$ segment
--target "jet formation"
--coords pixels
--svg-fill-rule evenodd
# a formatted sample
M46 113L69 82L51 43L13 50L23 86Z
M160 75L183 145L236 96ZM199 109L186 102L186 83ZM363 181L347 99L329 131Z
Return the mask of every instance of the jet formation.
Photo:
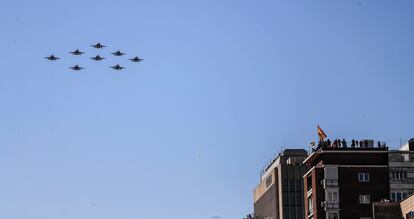
M100 55L97 55L93 57L90 57L91 60L98 62L105 60L106 58ZM80 56L86 53L78 49L75 50L68 53L72 54L74 56ZM126 55L126 53L122 52L120 51L122 50L118 50L114 52L109 53L114 56L119 57ZM134 57L129 59L132 62L138 63L143 61L144 59L141 58L137 56ZM126 68L120 65L121 64L117 64L109 67L113 69L114 70L122 70ZM44 58L50 61L55 61L61 58L57 57L53 54L49 56ZM96 49L102 49L106 46L98 42L97 44L91 45L90 46ZM85 69L77 64L68 68L71 69L75 71L79 71L83 69Z

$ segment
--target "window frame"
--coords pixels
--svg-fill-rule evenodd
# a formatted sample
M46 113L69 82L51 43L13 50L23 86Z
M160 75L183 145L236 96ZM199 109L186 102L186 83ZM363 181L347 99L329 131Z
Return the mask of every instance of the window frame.
M340 218L339 213L338 211L327 211L329 212L325 212L327 213L326 216L327 219L335 219L335 215L336 215L336 219L339 219ZM334 217L331 217L332 216Z
M339 191L333 190L327 190L327 197L326 199L328 200L325 200L329 203L339 203Z
M392 191L390 195L390 199L393 201L400 202L402 200L403 200L409 196L409 193L405 191Z
M370 197L370 195L365 194L363 195L359 195L359 204L371 204Z
M365 172L361 172L359 173L358 174L358 181L361 182L369 182L370 180L370 178L369 173Z
M392 171L392 180L400 180L400 181L408 179L407 178L407 171L401 170L394 170L396 171Z

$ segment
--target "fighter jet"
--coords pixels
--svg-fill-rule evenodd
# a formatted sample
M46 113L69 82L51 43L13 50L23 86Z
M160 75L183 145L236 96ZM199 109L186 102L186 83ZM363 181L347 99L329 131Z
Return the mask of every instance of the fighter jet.
M107 46L101 44L98 42L97 44L93 45L90 46L96 48L98 49L100 49Z
M119 50L110 54L113 54L115 56L122 56L126 54L124 53L123 53Z
M102 57L101 57L98 55L94 57L89 58L95 61L100 61L106 58Z
M121 70L125 68L126 67L122 67L118 64L114 66L111 66L111 68L113 68L115 70Z
M54 61L59 59L61 58L55 57L52 53L52 55L48 57L43 57L49 60Z
M128 60L131 60L133 62L140 62L144 60L140 58L137 56L131 59Z
M71 52L69 52L73 55L81 55L85 52L82 52L77 49L75 51Z
M84 69L83 68L77 65L76 65L72 67L68 67L71 69L77 71Z

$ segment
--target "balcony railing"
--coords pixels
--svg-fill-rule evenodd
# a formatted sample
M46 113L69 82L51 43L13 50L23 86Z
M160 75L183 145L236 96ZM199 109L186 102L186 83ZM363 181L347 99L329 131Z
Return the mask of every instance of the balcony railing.
M339 209L339 203L327 203L326 205L326 209Z
M324 188L329 187L334 187L338 186L338 180L336 179L323 179L322 182L321 182Z
M339 209L339 203L330 203L325 201L321 203L324 208L325 212L327 210Z

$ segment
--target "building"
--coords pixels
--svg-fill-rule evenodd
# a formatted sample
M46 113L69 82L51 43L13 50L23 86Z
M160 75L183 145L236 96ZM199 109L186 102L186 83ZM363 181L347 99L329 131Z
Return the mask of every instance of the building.
M403 215L404 219L414 219L414 195L411 195L411 196L407 198L400 203L402 215Z
M304 160L304 164L309 165L311 169L304 176L304 200L305 214L307 219L356 219L369 219L373 218L372 207L372 202L378 202L389 197L388 149L385 147L374 148L373 144L365 144L369 147L322 147L315 151Z
M398 202L404 199L410 195L414 193L414 139L411 139L409 142L402 146L399 150L395 150L389 151L389 167L390 189L390 195L389 199L392 201Z
M302 177L308 170L307 166L302 163L308 155L305 149L286 149L270 162L261 173L260 182L254 190L253 194L254 198L254 215L261 218L274 219L303 219L304 217L303 202L303 179Z
M401 212L400 203L394 202L390 202L388 199L387 201L377 202L372 203L373 219L404 219L402 216Z

